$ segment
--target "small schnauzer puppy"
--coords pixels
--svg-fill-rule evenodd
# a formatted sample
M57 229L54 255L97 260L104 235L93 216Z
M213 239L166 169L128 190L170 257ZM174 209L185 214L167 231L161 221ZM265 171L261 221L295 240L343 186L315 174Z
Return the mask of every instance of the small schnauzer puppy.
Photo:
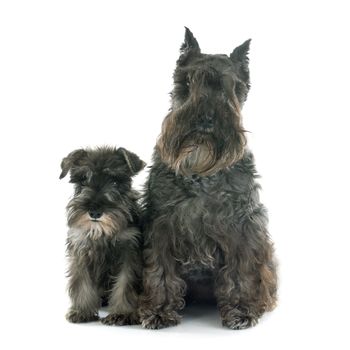
M72 305L66 316L67 320L74 323L98 320L98 310L103 302L108 302L110 314L102 320L103 323L121 325L138 323L137 310L142 271L142 261L140 245L139 217L140 211L137 203L138 195L131 187L131 177L139 172L146 165L136 155L122 148L117 149L106 147L102 147L95 150L80 149L70 153L61 163L62 172L59 179L64 178L70 170L70 180L75 186L74 196L67 206L68 222L69 229L67 243L67 249L69 260L69 284L68 288Z
M277 281L273 247L268 234L266 209L259 201L259 186L256 182L257 174L252 153L246 147L245 131L242 125L241 110L250 88L248 61L250 39L232 51L230 56L219 54L214 55L202 54L197 41L191 32L186 28L185 38L174 75L174 88L171 94L172 104L170 111L163 122L161 134L157 142L153 157L153 164L146 187L143 218L144 232L144 254L143 291L140 301L140 314L143 328L157 329L178 324L180 317L177 311L184 307L186 294L195 300L201 298L199 294L215 296L221 315L223 325L231 329L242 329L255 325L264 312L273 309L276 301L276 287Z

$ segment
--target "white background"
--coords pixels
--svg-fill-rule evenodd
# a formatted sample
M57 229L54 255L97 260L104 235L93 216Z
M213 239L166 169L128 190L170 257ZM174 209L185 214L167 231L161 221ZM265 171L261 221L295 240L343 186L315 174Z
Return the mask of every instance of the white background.
M2 349L119 349L123 348L182 349L278 349L315 348L349 349L349 226L349 103L350 59L349 38L350 28L347 1L170 1L12 1L0 2L0 69L1 215L1 306L0 345ZM185 25L192 29L204 53L229 53L246 39L252 38L250 57L252 88L244 109L244 126L250 131L249 144L255 154L263 188L262 197L270 212L270 228L280 263L279 307L256 327L245 331L230 331L221 328L217 311L207 309L191 309L186 312L183 323L177 327L160 331L143 330L139 327L109 327L98 324L73 325L66 322L64 316L69 303L65 288L65 241L66 235L65 206L73 190L67 180L58 181L60 160L69 152L80 147L109 144L128 148L150 164L152 149L169 105L168 93L172 86L171 77L183 38ZM135 179L135 187L140 188L147 175L146 170Z

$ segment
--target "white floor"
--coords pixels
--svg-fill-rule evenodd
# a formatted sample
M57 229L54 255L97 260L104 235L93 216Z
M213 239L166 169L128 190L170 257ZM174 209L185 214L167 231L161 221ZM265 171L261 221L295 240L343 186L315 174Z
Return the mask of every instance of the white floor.
M332 325L328 328L320 318L313 319L313 315L295 309L288 317L285 306L281 305L275 311L264 316L259 324L251 329L239 331L232 331L222 327L220 321L218 312L214 306L193 306L187 307L181 324L175 327L159 330L146 330L138 326L105 326L98 322L83 324L70 324L64 318L64 310L56 308L54 313L50 313L48 308L42 307L42 318L38 317L38 312L32 320L30 315L16 319L16 323L9 326L10 333L5 333L6 345L3 349L113 349L192 349L196 350L207 349L219 350L219 348L246 349L313 349L319 348L348 349L346 344L336 333L336 328L331 320ZM101 311L101 316L105 315L106 311Z

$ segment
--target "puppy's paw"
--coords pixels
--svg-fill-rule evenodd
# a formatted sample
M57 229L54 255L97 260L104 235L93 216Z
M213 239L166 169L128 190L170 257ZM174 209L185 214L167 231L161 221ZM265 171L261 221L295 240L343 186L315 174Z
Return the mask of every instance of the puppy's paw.
M74 323L84 323L89 322L96 321L99 319L98 315L93 313L88 313L77 310L71 309L67 312L66 317L66 318L69 322Z
M154 314L142 319L142 327L148 329L160 329L172 326L176 326L180 321L180 316L175 312L171 312L165 313L159 312L161 313Z
M132 314L123 314L113 313L101 319L101 322L106 325L115 325L119 326L128 325L133 325L140 324L139 318L136 315Z

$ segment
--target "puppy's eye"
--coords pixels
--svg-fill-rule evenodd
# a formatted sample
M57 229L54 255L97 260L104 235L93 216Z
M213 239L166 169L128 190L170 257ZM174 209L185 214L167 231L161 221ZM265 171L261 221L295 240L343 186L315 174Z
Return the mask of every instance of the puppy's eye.
M117 187L118 185L117 181L113 181L112 184L112 186Z

